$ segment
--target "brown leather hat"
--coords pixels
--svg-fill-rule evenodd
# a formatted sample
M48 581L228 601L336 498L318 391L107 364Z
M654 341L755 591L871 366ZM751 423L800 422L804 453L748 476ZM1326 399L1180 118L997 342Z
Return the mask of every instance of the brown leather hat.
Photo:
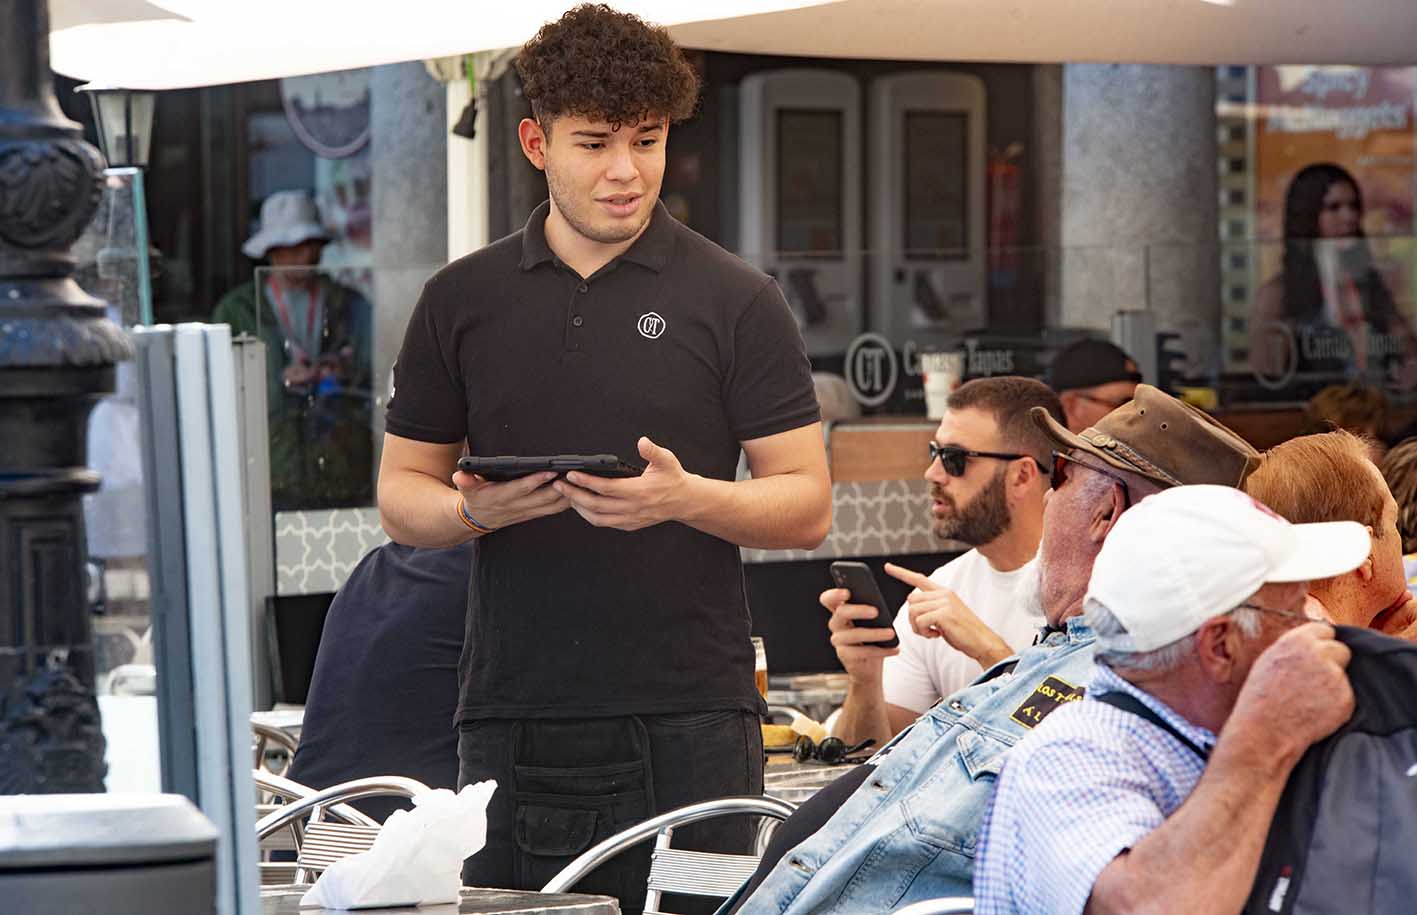
M1259 463L1259 453L1235 433L1205 413L1149 385L1139 383L1132 400L1114 410L1080 434L1074 434L1039 407L1031 409L1032 420L1060 446L1090 453L1114 467L1144 476L1163 485L1215 484L1239 487Z

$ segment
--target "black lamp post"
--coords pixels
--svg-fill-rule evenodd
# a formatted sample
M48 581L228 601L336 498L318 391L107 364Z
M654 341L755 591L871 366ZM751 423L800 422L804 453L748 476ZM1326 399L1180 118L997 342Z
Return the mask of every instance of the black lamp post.
M93 216L99 200L103 163L97 151L83 141L80 127L64 117L54 97L48 59L48 9L46 0L0 0L0 157L0 793L102 791L104 745L94 693L93 639L83 587L86 546L80 496L97 488L98 476L85 468L87 416L99 398L114 389L114 364L133 355L123 331L105 317L104 303L85 294L72 279L76 259L67 252Z

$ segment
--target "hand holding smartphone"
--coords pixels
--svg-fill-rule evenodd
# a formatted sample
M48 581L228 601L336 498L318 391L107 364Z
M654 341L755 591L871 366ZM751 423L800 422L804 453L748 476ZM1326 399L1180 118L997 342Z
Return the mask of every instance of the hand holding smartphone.
M835 585L851 592L850 603L874 606L878 614L872 619L854 621L853 625L893 629L894 613L887 603L869 567L864 563L856 561L836 561L831 564L830 573ZM893 633L889 640L871 643L872 645L884 648L893 648L899 646L899 638Z

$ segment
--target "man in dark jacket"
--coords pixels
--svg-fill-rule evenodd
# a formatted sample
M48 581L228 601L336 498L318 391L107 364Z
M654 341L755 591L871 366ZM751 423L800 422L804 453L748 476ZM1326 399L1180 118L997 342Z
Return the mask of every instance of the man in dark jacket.
M457 734L453 722L458 693L457 667L461 648L472 543L446 549L419 549L388 542L370 552L356 567L334 598L325 622L307 700L299 748L287 776L315 789L366 776L399 775L414 778L433 788L456 788L458 767ZM404 803L393 799L375 798L355 803L368 814L381 820Z

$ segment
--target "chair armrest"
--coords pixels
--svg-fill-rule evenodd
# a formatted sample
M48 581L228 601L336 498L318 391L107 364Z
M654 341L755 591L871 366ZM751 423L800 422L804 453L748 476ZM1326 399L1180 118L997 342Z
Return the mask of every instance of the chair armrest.
M688 805L646 820L604 840L587 850L571 862L542 888L542 893L563 893L601 863L654 836L664 827L677 827L720 816L737 814L769 816L784 821L797 809L793 804L768 796L735 796Z
M252 773L256 785L261 791L293 800L303 799L317 793L315 789L274 773L262 768L255 768ZM378 821L368 816L357 809L342 803L336 803L325 806L325 814L334 816L347 823L361 825L378 825ZM285 809L283 804L280 809Z
M352 780L326 788L292 802L260 819L256 824L257 838L262 839L318 807L324 807L371 796L390 795L413 798L432 789L414 779L398 776L379 776ZM359 813L360 822L378 826L377 822Z

